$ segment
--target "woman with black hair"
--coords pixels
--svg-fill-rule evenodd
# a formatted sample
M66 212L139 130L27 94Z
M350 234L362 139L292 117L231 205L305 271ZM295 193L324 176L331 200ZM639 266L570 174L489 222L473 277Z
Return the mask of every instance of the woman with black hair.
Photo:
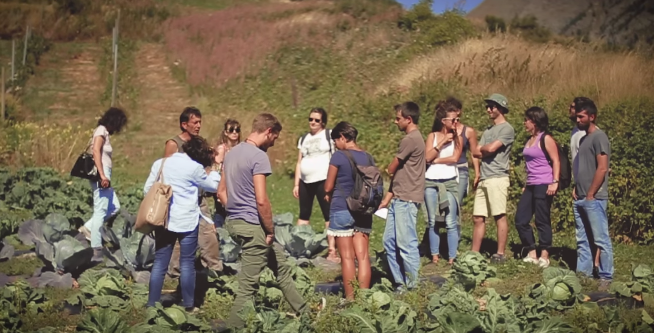
M94 251L92 262L98 263L103 261L102 246L102 241L100 230L104 222L113 216L117 214L120 208L119 200L111 186L112 162L112 155L113 149L109 139L111 135L119 133L127 123L127 117L123 110L111 106L100 119L94 132L89 146L92 150L93 159L98 172L99 177L99 181L91 181L91 185L93 192L93 196L94 210L93 215L79 230L89 240Z
M347 300L354 300L354 290L353 281L357 279L359 288L366 289L370 288L371 274L371 268L369 256L369 237L372 230L372 216L358 214L350 211L347 204L346 199L350 194L355 186L354 175L357 171L352 168L351 160L358 166L375 166L372 156L360 148L356 141L358 134L357 129L348 122L340 122L333 129L331 137L338 149L330 159L328 175L324 187L325 195L324 200L330 203L330 223L326 234L331 237L336 237L336 245L341 255L341 262L344 292ZM356 271L355 258L358 262L358 275Z
M550 263L548 250L552 243L552 233L550 211L553 198L558 188L558 182L560 170L560 162L556 142L547 132L549 123L547 114L542 108L532 107L525 111L524 127L531 135L523 150L523 154L526 166L527 178L515 215L515 223L524 249L528 251L527 256L522 261L538 265L543 268L548 267ZM541 257L537 257L535 240L530 222L534 214L536 227L539 234L539 246L541 250ZM550 157L551 165L545 154L545 150Z
M293 190L294 197L299 199L299 214L298 225L308 225L312 213L314 198L318 200L325 223L325 229L329 227L330 204L325 201L324 183L327 176L330 159L334 152L334 148L330 136L332 131L326 128L328 118L326 110L320 108L313 108L310 112L308 119L309 123L309 131L298 140L298 158L295 173L295 182ZM336 252L334 237L328 236L329 253L327 259L333 262L340 262Z
M438 232L440 222L444 223L447 231L448 249L448 264L453 264L458 249L460 234L458 220L459 207L458 198L459 181L457 164L462 153L463 145L463 139L456 131L456 126L459 121L457 108L446 101L440 101L435 108L435 117L431 132L426 140L425 157L428 164L428 168L425 173L425 205L428 217L428 232L430 249L433 264L439 261L440 236Z
M195 260L198 243L199 225L201 213L198 198L200 190L212 193L216 193L221 176L215 171L206 172L207 168L211 166L214 160L213 150L205 139L199 136L193 136L181 146L185 153L177 152L166 158L160 159L154 162L149 176L144 187L144 195L148 192L156 180L160 171L165 184L172 186L172 195L166 228L155 229L155 256L149 283L149 293L147 306L151 307L160 301L164 280L172 255L175 243L179 240L180 252L180 282L182 297L182 304L188 312L196 313L198 309L194 307L195 277L196 279Z

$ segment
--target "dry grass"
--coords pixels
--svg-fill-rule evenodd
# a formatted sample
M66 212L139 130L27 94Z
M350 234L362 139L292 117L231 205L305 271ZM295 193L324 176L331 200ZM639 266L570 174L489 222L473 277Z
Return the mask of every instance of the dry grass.
M171 19L165 33L165 41L170 51L186 69L186 79L191 85L206 84L218 87L229 80L251 73L260 68L264 60L282 47L297 43L305 47L327 46L332 39L332 29L341 22L353 19L347 16L330 14L322 10L331 4L324 2L309 1L297 3L272 3L264 5L244 5L210 13L196 13L181 17Z
M0 165L10 165L18 167L35 166L51 167L60 172L68 172L78 156L88 144L91 136L91 131L84 131L81 126L65 125L66 126L39 125L32 123L16 123L3 128L0 137Z
M424 80L456 80L469 89L472 93L486 94L492 91L502 92L515 98L529 99L541 96L554 98L582 92L590 96L600 104L612 101L638 96L645 96L654 94L654 62L635 53L613 53L599 52L589 45L579 45L571 47L555 44L532 44L512 35L497 35L468 40L453 46L441 48L428 55L415 59L393 76L392 84L378 87L377 93L385 93L392 90L405 90Z

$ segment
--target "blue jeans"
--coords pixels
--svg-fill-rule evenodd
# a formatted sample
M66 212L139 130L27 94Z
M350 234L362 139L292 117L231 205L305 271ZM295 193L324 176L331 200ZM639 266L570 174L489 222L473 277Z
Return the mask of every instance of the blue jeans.
M180 267L181 273L180 279L183 307L189 308L194 306L194 297L196 277L195 264L195 257L198 245L198 227L194 231L179 233L173 232L163 229L159 229L155 231L155 257L151 273L149 288L149 293L147 306L154 306L156 302L160 301L165 275L168 269L175 243L178 239L180 244Z
M432 256L439 255L440 241L440 237L438 231L438 227L435 220L437 212L439 208L438 197L438 189L434 187L427 187L425 190L425 204L427 211L429 231L429 242L431 254ZM445 224L447 232L448 247L449 253L448 259L455 259L457 253L459 241L459 229L457 221L458 210L455 196L451 193L447 191L449 206L446 210L445 215Z
M393 199L388 208L388 212L385 229L383 237L383 244L386 252L389 265L394 280L396 284L403 285L410 289L417 287L418 275L420 264L416 226L417 220L417 214L420 204L413 202L405 201L398 199Z
M120 211L120 204L117 196L113 188L102 188L99 186L99 182L91 181L90 183L93 193L94 210L92 217L83 225L91 232L91 248L98 248L102 247L101 228L105 221ZM111 168L104 167L105 176L109 179L111 179Z
M469 184L469 169L466 165L466 167L460 167L458 168L459 178L458 198L461 205L463 205L463 200L466 196L468 192Z
M576 228L577 251L578 255L577 262L577 271L588 276L592 276L594 260L594 255L591 250L591 244L594 244L600 251L599 276L601 279L612 280L614 271L613 260L613 250L608 228L607 205L607 200L594 199L589 201L584 199L574 201L574 213Z

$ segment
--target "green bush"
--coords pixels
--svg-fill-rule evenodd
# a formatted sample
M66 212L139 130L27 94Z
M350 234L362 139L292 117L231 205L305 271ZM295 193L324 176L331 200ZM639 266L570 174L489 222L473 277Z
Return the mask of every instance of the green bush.
M376 15L386 12L394 7L399 8L401 7L395 0L335 0L334 5L335 11L348 14L359 19L367 19Z
M544 43L549 41L551 39L552 35L551 31L543 26L539 25L536 17L532 15L526 15L528 16L521 17L515 16L510 23L510 27L511 31L518 33L526 39L536 42L540 42Z
M501 18L492 15L488 15L485 17L485 21L487 25L487 27L490 32L505 32L506 30L506 25L505 21Z
M408 31L416 32L416 42L421 45L430 47L451 44L464 39L475 35L475 30L473 25L457 11L447 11L440 15L433 14L432 8L433 0L422 0L402 16L398 22L398 26Z

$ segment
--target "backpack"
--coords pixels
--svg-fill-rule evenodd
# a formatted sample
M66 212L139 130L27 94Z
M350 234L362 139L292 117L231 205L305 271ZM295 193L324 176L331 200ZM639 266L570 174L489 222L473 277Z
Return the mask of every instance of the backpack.
M566 189L570 186L572 177L571 166L570 161L568 157L568 152L563 150L563 148L555 141L557 149L559 154L560 166L559 189L560 190ZM551 167L553 163L545 147L545 137L548 135L554 137L549 133L545 133L541 136L540 143L541 147L548 162Z
M332 146L331 131L330 129L325 129L325 133L326 139L328 143L330 148L329 151L330 157L330 159L332 155L334 150L334 147ZM310 133L307 133L303 135L300 140L300 145L301 147L303 143L306 138Z
M352 154L349 150L342 150L350 163L353 175L354 185L351 193L347 196L346 201L348 208L351 212L363 215L372 215L378 208L383 198L383 180L380 171L374 164L372 157L366 152L370 165L366 166L360 166L356 164Z

